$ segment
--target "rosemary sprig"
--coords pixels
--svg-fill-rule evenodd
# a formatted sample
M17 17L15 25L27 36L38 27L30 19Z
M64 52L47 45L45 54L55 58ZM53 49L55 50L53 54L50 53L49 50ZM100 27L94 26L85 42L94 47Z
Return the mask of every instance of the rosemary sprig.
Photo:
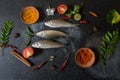
M98 46L100 50L100 61L103 67L104 74L106 71L106 64L107 66L106 61L107 55L113 55L115 51L116 46L120 39L119 32L119 30L117 29L112 32L110 33L108 30L107 32L102 39L102 43L98 45Z
M29 39L25 42L24 46L27 47L31 42L32 37L34 36L34 32L32 31L30 27L26 27L26 32L25 36Z
M31 38L30 38L25 42L24 47L27 47L31 42Z
M10 20L6 20L8 21L5 21L4 25L0 33L0 43L4 44L3 45L3 46L0 47L2 47L6 45L8 44L9 40L9 36L13 27L13 22Z

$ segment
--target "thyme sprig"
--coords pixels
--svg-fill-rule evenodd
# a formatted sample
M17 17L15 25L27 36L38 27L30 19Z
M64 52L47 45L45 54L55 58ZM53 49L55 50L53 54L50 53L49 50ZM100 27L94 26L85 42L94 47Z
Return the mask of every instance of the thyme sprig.
M1 46L0 47L3 47L8 44L9 40L9 36L13 27L13 22L10 20L6 20L8 21L5 21L4 25L0 33L0 43L3 45Z
M100 61L103 67L103 70L105 74L106 72L106 67L107 63L106 65L106 59L108 55L113 55L115 51L116 46L120 39L119 32L119 30L117 29L112 32L107 31L107 32L102 39L102 43L98 45L98 46L100 50Z

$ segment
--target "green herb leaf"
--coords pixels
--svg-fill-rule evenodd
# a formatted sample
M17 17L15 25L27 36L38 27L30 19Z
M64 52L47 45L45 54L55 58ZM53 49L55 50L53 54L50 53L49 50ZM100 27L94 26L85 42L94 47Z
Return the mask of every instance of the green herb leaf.
M98 45L98 47L100 51L100 61L103 67L104 73L106 70L105 71L106 67L106 61L107 55L113 55L115 51L116 46L120 39L119 32L119 30L117 29L112 32L110 34L109 30L103 37L101 44Z
M105 51L106 46L105 48L105 46L100 44L99 47L102 51Z
M104 38L108 43L110 40L110 36L109 38L108 34L109 33L105 34Z
M34 33L31 29L30 27L26 27L26 30L28 34L33 34Z
M31 43L31 39L29 39L29 40L25 42L24 47L26 47Z
M78 11L80 9L80 5L76 4L75 6L74 4L74 11Z
M107 33L110 38L112 38L112 34L108 31Z
M68 10L68 14L67 12L66 16L72 16L80 12L81 8L83 7L84 3L80 3L82 4L78 4L74 5L73 11L72 9Z
M8 21L5 21L4 25L0 33L0 42L5 45L8 44L9 40L9 36L13 27L13 22L10 20L6 20Z
M107 14L106 19L108 23L112 25L115 24L119 23L120 21L120 14L114 9L110 10Z
M28 39L28 41L26 41L24 45L25 47L29 45L31 42L32 37L34 37L34 33L30 27L26 27L26 32L25 37L29 38Z

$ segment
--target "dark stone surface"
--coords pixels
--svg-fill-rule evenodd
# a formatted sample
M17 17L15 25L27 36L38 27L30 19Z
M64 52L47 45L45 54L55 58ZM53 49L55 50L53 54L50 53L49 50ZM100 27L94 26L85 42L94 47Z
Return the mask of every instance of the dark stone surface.
M98 44L101 40L102 35L108 30L112 30L119 26L120 24L118 24L113 27L106 23L105 19L106 13L110 10L114 8L120 13L120 1L118 0L65 0L16 0L1 0L0 3L0 29L2 28L5 21L9 19L10 20L14 21L14 28L10 36L10 40L9 43L14 45L18 47L21 51L24 47L24 43L27 39L24 36L25 32L25 28L26 26L30 26L34 32L36 32L47 29L53 29L51 28L46 27L48 26L43 25L44 22L51 19L56 19L61 17L56 12L54 16L46 16L45 10L48 6L48 2L49 3L54 7L61 3L65 3L71 6L80 3L85 2L84 9L83 7L82 14L86 17L84 18L90 22L90 24L97 26L95 27L100 27L100 30L96 32L93 31L93 26L89 25L79 25L80 29L71 28L67 28L57 29L63 31L69 34L73 41L73 43L74 47L67 46L67 50L69 51L65 52L64 48L54 49L41 50L37 49L35 54L37 55L29 59L32 63L37 64L41 63L43 60L47 59L51 55L55 55L56 59L52 62L49 61L47 64L40 69L36 71L31 71L32 67L29 68L15 58L10 54L11 49L4 49L4 56L0 57L0 80L120 80L120 56L119 52L120 52L119 46L120 48L120 43L118 43L115 53L115 55L110 58L107 62L108 63L107 68L107 72L105 75L103 72L100 64L97 57L96 63L90 68L86 69L81 68L76 65L74 60L74 56L75 52L73 52L73 48L76 52L76 50L82 47L89 47L93 49L95 51L96 55L98 55L97 46ZM23 23L20 19L20 10L26 6L33 6L37 7L39 11L42 18L40 18L38 22L32 25L27 25ZM50 69L50 68L53 64L57 66L58 67L63 63L64 59L64 56L68 53L70 53L70 58L68 62L68 64L64 71L59 74L56 72ZM87 12L90 10L94 11L99 14L98 18L96 18L92 16ZM21 36L18 38L14 38L14 33L20 33ZM33 38L32 42L39 40L38 38Z

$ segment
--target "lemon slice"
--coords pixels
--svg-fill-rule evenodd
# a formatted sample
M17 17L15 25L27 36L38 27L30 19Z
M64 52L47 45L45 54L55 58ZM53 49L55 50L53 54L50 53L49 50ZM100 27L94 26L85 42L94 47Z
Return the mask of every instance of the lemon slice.
M79 21L81 18L81 14L75 14L74 16L74 20Z

